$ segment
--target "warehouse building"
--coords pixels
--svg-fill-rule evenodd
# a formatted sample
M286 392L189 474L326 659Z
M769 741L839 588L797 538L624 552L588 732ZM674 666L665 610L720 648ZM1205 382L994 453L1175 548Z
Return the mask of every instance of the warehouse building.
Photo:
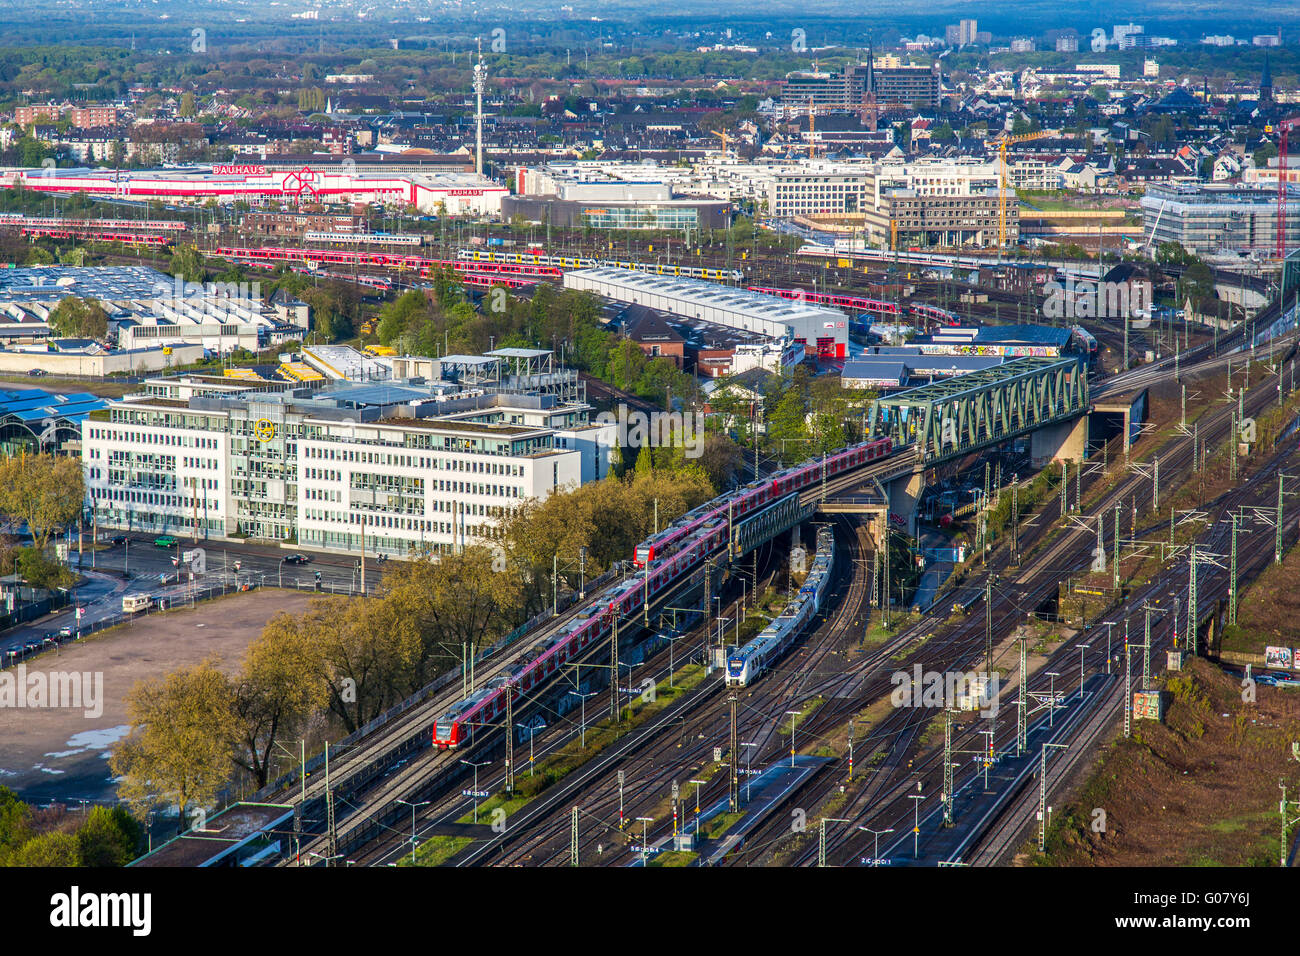
M204 169L122 170L58 169L15 169L0 175L0 186L56 195L72 195L76 193L125 199L202 203L212 200L223 203L243 201L258 205L271 200L292 203L374 203L414 207L422 212L449 215L499 216L507 188L476 174L445 171L364 174L352 168L305 164L296 170L275 170L261 164L217 165Z
M770 339L803 345L809 354L825 358L845 358L848 344L848 316L839 310L699 280L655 275L610 267L567 271L563 279L565 288L589 291L616 302L636 304L676 316L701 320L764 336Z
M310 327L310 311L303 303L282 302L279 307L262 302L258 283L189 283L144 266L43 266L2 270L0 280L0 345L16 346L42 343L52 338L48 323L50 312L66 297L96 300L108 314L108 335L123 352L140 352L144 362L147 351L197 346L214 354L228 353L238 348L254 351L302 337ZM160 369L166 361L151 366ZM120 368L111 362L105 368Z

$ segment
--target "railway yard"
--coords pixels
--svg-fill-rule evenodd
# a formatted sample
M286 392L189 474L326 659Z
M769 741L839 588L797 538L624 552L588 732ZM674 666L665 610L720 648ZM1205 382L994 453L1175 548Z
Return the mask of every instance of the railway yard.
M754 597L784 585L789 554L780 537L761 545L730 568L711 613L671 639L621 648L619 721L609 703L609 641L599 642L550 683L513 701L511 744L500 724L480 729L470 746L440 751L429 742L432 720L465 692L459 675L410 709L331 754L328 780L314 772L304 792L291 782L282 795L302 807L301 847L286 863L481 865L809 865L1006 864L1022 854L1036 837L1041 760L1049 793L1074 785L1097 747L1123 731L1127 696L1165 674L1167 650L1211 654L1228 586L1228 514L1245 510L1257 516L1239 538L1234 568L1244 582L1272 564L1278 536L1266 522L1279 503L1278 476L1293 466L1293 439L1253 452L1230 479L1228 448L1238 416L1294 418L1293 335L1256 348L1250 368L1227 336L1182 356L1178 381L1196 396L1180 420L1179 389L1163 360L1106 381L1108 393L1150 387L1153 415L1130 451L1114 436L1062 482L1050 469L1051 492L993 540L983 561L971 557L927 609L893 611L894 628L882 629L871 574L875 542L857 515L828 515L839 553L826 606L793 649L747 687L726 688L715 635L756 613ZM900 706L890 696L913 671L997 675L1002 687L979 715L948 706ZM1115 582L1081 628L1061 612L1061 584L1095 574L1098 548L1120 557ZM576 607L480 665L477 687L511 671L516 655L566 627ZM700 607L698 574L646 613L661 624L670 605ZM1299 503L1288 487L1282 498L1282 548L1294 544ZM856 471L803 493L810 503L864 483ZM951 473L980 470L999 455L995 449L946 467ZM1188 571L1192 542L1198 549L1195 594ZM596 604L617 582L592 583ZM1237 401L1210 400L1232 382Z
M1077 790L1102 747L1132 732L1134 694L1162 688L1179 655L1214 655L1230 584L1255 578L1295 542L1299 489L1285 487L1293 454L1295 331L1263 341L1244 322L1222 332L1190 322L1097 324L1090 398L1150 404L1139 428L1088 435L1086 461L1034 467L1019 444L1001 439L933 463L904 441L862 460L831 457L792 484L778 461L744 461L748 487L716 500L711 520L692 523L660 564L627 560L509 642L442 678L259 793L257 799L294 808L290 847L278 865L762 866L999 865L1025 861L1048 837L1052 801ZM922 255L826 257L783 239L745 250L707 244L675 264L669 249L601 249L572 234L543 249L501 252L465 247L465 237L308 234L301 242L255 245L212 231L194 237L204 256L252 269L284 267L391 291L446 272L470 287L558 282L565 270L602 264L703 278L840 308L862 324L910 322L925 330L960 320L996 324L1034 321L1037 297L984 287L979 295ZM880 573L887 542L867 509L823 508L914 474L931 490L966 484L983 472L985 505L955 508L945 538L971 545L925 606L896 606ZM724 680L730 659L781 611L792 584L792 550L811 551L815 525L832 533L836 552L822 609L742 687ZM85 225L10 217L0 224L30 237L113 241L107 261L145 263L184 232L176 223L113 221L92 237ZM1252 446L1239 458L1235 437L1243 419L1269 421L1270 448ZM654 412L655 408L588 376L589 396ZM922 694L923 675L956 675L965 696ZM783 509L795 516L740 546L745 527ZM442 733L463 712L459 738ZM123 256L122 243L154 249ZM1123 370L1123 356L1147 357Z

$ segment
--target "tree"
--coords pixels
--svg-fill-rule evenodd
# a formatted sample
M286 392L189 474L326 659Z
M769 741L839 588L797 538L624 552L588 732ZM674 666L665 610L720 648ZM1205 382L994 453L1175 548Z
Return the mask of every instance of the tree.
M68 567L52 557L45 551L34 548L22 548L18 553L15 564L16 570L22 579L33 587L50 590L71 588L77 582L77 577Z
M241 672L234 682L234 713L237 720L235 762L251 774L259 789L267 784L277 737L297 734L313 714L325 705L327 697L317 648L301 617L280 612L266 624L259 638L248 647Z
M736 472L742 465L743 455L742 448L726 436L711 431L705 437L699 463L709 478L716 492L721 493L730 487Z
M109 763L113 774L123 778L118 791L140 817L154 806L176 804L180 813L178 831L183 831L190 807L210 805L230 778L232 767L232 744L236 727L230 682L210 660L193 667L176 671L162 678L137 683L126 699L131 732L113 751Z
M1180 300L1189 296L1197 306L1207 302L1212 302L1215 298L1215 285L1213 272L1207 264L1202 261L1198 260L1187 267L1183 275L1179 296Z
M31 836L31 808L9 788L0 786L0 865L6 865L6 861L10 854L19 848Z
M22 845L11 858L11 865L22 867L77 867L83 865L80 845L75 835L56 831L35 836Z
M1178 241L1166 241L1159 244L1156 249L1155 259L1158 264L1187 265L1200 260L1188 252Z
M321 599L313 604L306 627L318 649L321 671L327 685L329 709L341 719L348 732L356 730L404 697L405 677L414 671L420 658L420 643L412 622L402 621L388 602L337 597Z
M400 565L384 577L384 599L397 618L414 627L421 644L421 655L412 690L431 679L444 668L437 663L448 661L466 645L472 652L507 629L507 623L516 617L520 602L519 576L507 571L503 558L490 546L469 546L461 553L443 556L437 561L421 558Z
M380 311L378 325L378 333L381 344L390 346L401 336L413 330L413 326L421 324L429 318L428 301L422 291L413 289L400 297L395 301L384 306Z
M207 274L203 266L203 257L194 245L182 244L177 246L170 260L169 269L172 275L177 275L187 282L202 282Z
M178 116L184 118L189 118L195 116L196 112L194 93L186 91L182 96L178 109Z
M108 315L96 299L67 296L61 300L51 312L48 321L51 329L60 337L74 337L101 340L107 338L108 326Z
M123 806L111 808L97 806L90 811L86 820L78 829L76 834L82 865L95 868L123 867L138 855L144 830Z
M44 551L52 534L71 523L80 513L84 496L83 466L78 458L43 454L31 455L23 454L0 459L0 513L27 524L36 551Z

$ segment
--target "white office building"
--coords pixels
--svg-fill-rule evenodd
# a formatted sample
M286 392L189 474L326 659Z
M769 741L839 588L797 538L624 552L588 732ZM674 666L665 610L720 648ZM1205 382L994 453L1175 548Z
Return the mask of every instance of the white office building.
M495 394L448 402L422 384L349 385L314 394L282 383L192 376L150 380L142 393L112 402L83 424L83 456L89 500L100 527L138 529L211 539L237 537L295 543L303 547L362 552L406 555L414 552L445 553L490 539L501 519L529 500L543 498L599 472L599 432L585 433L587 406L561 405L554 396ZM589 441L564 448L580 434ZM557 428L564 429L564 443L556 442Z

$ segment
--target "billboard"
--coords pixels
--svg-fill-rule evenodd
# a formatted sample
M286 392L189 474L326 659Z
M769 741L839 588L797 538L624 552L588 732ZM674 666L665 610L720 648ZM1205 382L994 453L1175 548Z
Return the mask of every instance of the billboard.
M1293 658L1292 649L1288 647L1265 646L1265 664L1269 667L1288 669L1292 668Z

